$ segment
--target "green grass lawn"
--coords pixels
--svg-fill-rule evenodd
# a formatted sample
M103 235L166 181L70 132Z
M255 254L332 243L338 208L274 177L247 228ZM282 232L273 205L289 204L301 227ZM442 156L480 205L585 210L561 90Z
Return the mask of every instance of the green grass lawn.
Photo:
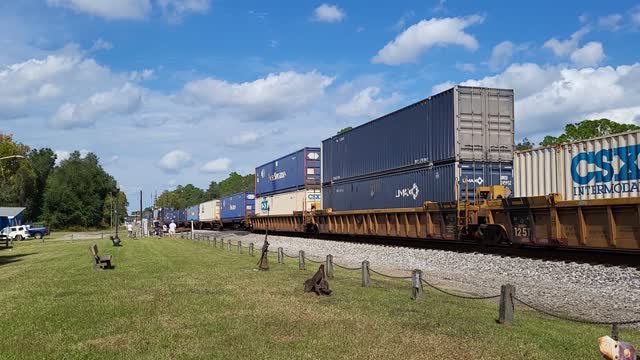
M335 294L329 298L302 293L302 282L311 276L317 265L308 263L306 272L298 270L296 259L286 259L286 265L279 265L271 258L271 271L254 272L256 258L210 246L179 239L143 239L124 242L123 247L113 248L108 240L97 240L101 252L114 255L115 270L92 271L88 249L92 241L21 242L8 250L0 250L0 358L133 359L215 358L222 359L523 359L599 359L596 339L609 333L610 328L588 326L549 319L521 308L516 308L516 323L509 327L497 324L497 301L462 300L428 290L424 300L415 302L410 299L410 285L408 281L382 279L374 274L371 288L361 288L359 273L335 268L336 278L329 282ZM622 329L621 337L640 345L640 333Z

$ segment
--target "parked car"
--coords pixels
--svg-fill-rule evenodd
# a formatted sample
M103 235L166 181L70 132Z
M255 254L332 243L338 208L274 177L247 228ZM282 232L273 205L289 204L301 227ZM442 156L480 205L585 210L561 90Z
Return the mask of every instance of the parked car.
M50 234L49 229L49 228L43 225L39 224L33 224L31 225L25 225L27 228L29 234L36 239L40 239Z
M19 241L30 238L30 235L27 227L23 225L18 226L12 226L4 228L0 234L2 234L2 237L5 237L12 241Z

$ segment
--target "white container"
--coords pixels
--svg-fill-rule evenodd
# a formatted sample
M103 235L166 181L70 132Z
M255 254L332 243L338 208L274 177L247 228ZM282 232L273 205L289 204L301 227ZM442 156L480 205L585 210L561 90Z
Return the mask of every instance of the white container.
M640 196L640 158L640 130L556 146L516 152L514 156L514 193L515 197L540 196L559 192L565 200L584 200L635 197Z
M199 220L206 222L216 221L220 221L220 215L221 209L220 204L220 200L212 200L207 202L199 204L200 211Z
M257 196L255 202L256 214L260 216L271 215L290 215L295 211L302 211L321 210L321 189L313 190L302 189L295 191L263 196Z

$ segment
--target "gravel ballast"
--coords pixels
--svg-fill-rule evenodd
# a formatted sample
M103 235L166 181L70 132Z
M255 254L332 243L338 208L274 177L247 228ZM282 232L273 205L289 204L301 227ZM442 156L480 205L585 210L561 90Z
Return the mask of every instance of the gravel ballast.
M360 267L362 260L368 260L372 269L391 275L409 275L412 269L421 269L426 280L433 284L458 293L473 296L487 296L500 294L500 285L509 283L515 285L517 298L556 314L588 320L613 322L640 319L640 270L628 267L598 265L506 257L495 255L397 247L268 235L270 249L274 251L280 246L288 255L297 256L299 250L304 250L305 256L314 260L323 260L327 254L333 254L334 263L350 267ZM262 245L265 235L239 232L201 232L233 241L241 240L244 246L253 242L257 252Z

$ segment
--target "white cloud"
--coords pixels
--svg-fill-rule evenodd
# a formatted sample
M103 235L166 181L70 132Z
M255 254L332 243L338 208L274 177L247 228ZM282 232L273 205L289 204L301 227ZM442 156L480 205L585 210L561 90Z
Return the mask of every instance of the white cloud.
M434 46L438 46L457 45L462 46L469 50L476 50L479 46L477 40L471 35L463 31L469 26L483 22L483 17L478 15L468 16L470 17L444 18L436 18L428 20L423 20L418 23L413 25L400 34L392 41L386 44L372 59L372 63L381 63L389 65L396 65L406 63L416 62L419 56Z
M69 8L75 11L109 19L144 19L151 10L151 5L150 0L46 0L49 6Z
M585 26L580 29L572 34L570 38L566 40L559 40L555 38L550 39L544 43L543 47L551 50L555 55L560 57L570 55L577 47L580 40L590 31L588 27Z
M398 31L402 30L405 26L408 20L409 20L415 16L415 12L412 10L405 12L400 18L394 25L392 28L393 30Z
M455 68L461 71L468 72L474 72L476 71L476 67L474 64L470 63L456 63Z
M346 14L343 10L339 8L335 5L330 5L325 3L315 8L313 18L315 21L332 23L341 21L345 18Z
M436 6L431 10L436 13L441 12L446 12L446 8L445 6L446 0L438 0L438 2Z
M349 117L363 117L361 116L373 117L381 115L387 107L399 101L400 99L400 94L394 93L386 98L379 96L380 92L380 87L371 86L362 90L353 96L349 102L336 106L336 114Z
M174 150L165 154L160 160L158 166L164 171L168 173L175 173L182 169L191 166L192 162L192 155L189 153L182 150Z
M632 21L635 25L640 26L640 8L636 8L631 14L631 17Z
M457 85L456 83L449 81L442 83L436 85L432 87L432 94L437 94L452 88L453 87Z
M229 138L226 142L227 145L234 146L239 146L251 144L255 143L260 137L256 132L250 131L238 135L234 135Z
M571 59L576 65L584 67L589 66L595 66L601 63L605 57L602 44L598 42L589 42L582 47L573 51L570 57Z
M613 14L609 15L598 18L598 26L611 31L618 31L620 28L620 22L622 21L623 17L622 15L618 14Z
M228 170L232 162L229 158L219 158L208 162L200 168L200 171L207 173L217 173L224 172Z
M625 122L638 121L638 105L640 101L640 63L615 67L579 68L551 66L542 67L535 64L514 64L498 75L481 79L462 82L463 85L511 88L515 90L516 98L516 126L519 137L552 134L560 132L565 124L589 118L608 116L613 120Z
M48 113L59 106L62 100L71 102L86 98L87 94L94 93L122 85L125 79L106 68L97 64L93 59L84 58L76 46L69 46L42 59L32 59L19 63L12 64L0 70L0 115L7 117L17 117L26 114L43 114Z
M129 80L131 81L138 82L148 80L153 78L154 76L154 70L152 69L144 69L141 71L132 71L129 76Z
M277 48L279 46L279 42L276 40L270 40L269 42L269 46L272 48Z
M60 106L54 116L50 119L49 124L54 127L66 129L77 127L85 127L93 125L99 119L106 115L123 114L127 114L133 112L138 109L141 103L142 94L140 89L130 84L125 84L122 88L94 94L85 101L81 103L66 103Z
M510 41L503 41L495 46L492 51L490 60L489 61L489 66L493 69L497 69L502 67L509 63L513 55L514 51L514 44Z
M105 50L110 50L114 47L112 43L101 38L100 38L93 42L94 43L90 50L92 51Z
M192 102L208 105L220 109L225 109L238 112L249 120L261 120L266 121L283 116L292 110L299 109L315 101L324 95L325 90L335 79L323 75L315 71L304 73L299 73L291 71L274 74L270 74L265 78L258 79L252 82L238 83L233 83L212 78L207 78L190 82L184 86L183 94L186 99Z
M209 9L211 0L156 0L162 12L170 22L177 23L181 22L184 16L189 13L206 13Z
M59 166L61 162L69 158L69 157L71 153L70 151L62 150L55 150L54 152L56 156L56 160L55 165L58 166Z

